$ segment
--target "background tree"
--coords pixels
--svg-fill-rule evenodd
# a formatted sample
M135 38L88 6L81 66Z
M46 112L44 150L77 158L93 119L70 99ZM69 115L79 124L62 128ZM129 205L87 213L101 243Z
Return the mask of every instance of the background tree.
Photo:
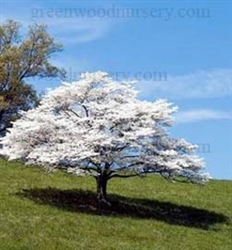
M29 30L25 39L23 39L19 32L20 30L20 25L16 22L12 20L9 20L0 25L0 133L5 131L9 125L11 120L17 117L20 110L27 110L35 106L38 102L38 96L32 86L26 82L26 79L33 77L37 77L41 78L48 77L57 77L64 76L64 70L52 65L49 60L51 55L54 53L62 50L62 46L54 42L54 39L48 34L46 26L37 24L29 26Z
M165 129L173 123L172 114L177 108L164 100L158 100L154 102L141 101L137 99L137 93L129 83L121 83L113 81L106 73L97 72L83 74L78 82L67 83L49 92L38 107L23 114L22 118L15 122L6 137L2 139L3 148L0 152L11 160L20 159L29 164L41 165L51 170L56 168L60 168L79 175L92 175L96 179L98 198L101 202L106 200L107 182L113 178L126 178L154 173L158 173L169 180L178 177L183 177L193 182L203 183L208 180L208 175L200 172L204 165L202 159L191 153L196 147L182 139L171 138Z

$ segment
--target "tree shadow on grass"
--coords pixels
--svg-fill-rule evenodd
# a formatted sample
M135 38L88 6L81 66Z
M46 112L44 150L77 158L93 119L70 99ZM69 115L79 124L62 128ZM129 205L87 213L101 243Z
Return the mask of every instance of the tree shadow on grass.
M152 219L165 222L171 224L180 225L208 230L211 225L218 223L223 223L228 221L228 218L222 214L189 206L180 205L169 202L164 202L156 200L146 199L132 198L116 195L108 195L108 199L112 205L110 206L99 204L96 198L96 193L90 191L86 191L78 189L66 190L62 190L54 188L49 188L41 189L38 188L34 189L25 189L17 195L28 198L39 204L54 206L66 211L79 212L96 215L117 216L122 216L134 218L148 219Z

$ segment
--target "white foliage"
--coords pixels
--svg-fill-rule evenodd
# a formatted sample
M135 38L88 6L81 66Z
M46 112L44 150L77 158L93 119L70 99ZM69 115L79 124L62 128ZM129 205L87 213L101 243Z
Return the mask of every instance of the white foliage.
M164 100L158 100L154 102L142 101L137 99L137 91L133 89L133 84L125 82L115 82L104 72L82 74L78 82L64 83L58 88L49 91L42 101L40 106L35 109L22 113L22 118L14 122L10 131L1 141L2 145L1 154L7 156L10 160L21 159L27 163L54 168L63 168L70 172L81 175L88 174L95 176L104 172L110 177L114 177L118 171L126 175L133 173L159 173L166 177L172 177L176 175L180 175L197 182L205 182L208 178L207 174L202 174L201 170L204 166L203 160L191 153L197 147L181 139L170 138L165 128L173 124L172 114L177 111L176 107Z

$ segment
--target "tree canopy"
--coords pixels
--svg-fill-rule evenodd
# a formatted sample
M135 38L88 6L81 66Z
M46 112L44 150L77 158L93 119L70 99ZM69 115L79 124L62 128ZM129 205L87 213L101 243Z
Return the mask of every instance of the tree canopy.
M26 110L37 105L39 99L35 90L26 80L33 77L37 77L41 78L46 77L58 77L64 75L64 71L55 66L52 65L50 61L50 56L54 53L62 50L62 45L55 43L53 38L49 34L45 25L36 24L29 26L28 34L24 38L20 33L20 24L12 20L9 20L0 25L0 133L5 131L10 124L10 122L18 116L20 110Z
M203 160L193 153L196 147L182 139L177 139L170 136L167 128L173 124L173 113L177 111L177 107L165 100L160 99L154 102L142 101L137 98L137 92L133 87L133 83L127 82L116 82L103 72L81 74L79 81L71 83L64 83L59 87L48 92L44 97L38 107L23 113L22 118L13 123L13 127L2 140L3 148L0 152L11 160L20 159L27 163L42 166L50 170L59 168L78 175L91 175L97 180L98 199L106 200L106 193L107 181L113 178L127 178L137 176L143 176L147 174L158 173L169 180L177 177L185 178L193 182L202 183L207 182L208 174L200 172L204 166Z

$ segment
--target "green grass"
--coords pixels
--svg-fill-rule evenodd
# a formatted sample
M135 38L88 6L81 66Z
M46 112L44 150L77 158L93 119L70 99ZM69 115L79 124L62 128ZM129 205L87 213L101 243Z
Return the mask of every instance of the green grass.
M59 172L49 173L37 168L25 167L18 163L9 163L0 159L0 250L7 250L107 250L119 249L124 250L140 250L144 249L159 250L227 250L231 249L232 243L232 181L211 180L206 186L199 186L183 183L171 183L157 176L152 176L145 178L124 179L110 180L108 188L109 198L113 205L109 208L98 208L94 201L95 183L92 177L78 177Z

